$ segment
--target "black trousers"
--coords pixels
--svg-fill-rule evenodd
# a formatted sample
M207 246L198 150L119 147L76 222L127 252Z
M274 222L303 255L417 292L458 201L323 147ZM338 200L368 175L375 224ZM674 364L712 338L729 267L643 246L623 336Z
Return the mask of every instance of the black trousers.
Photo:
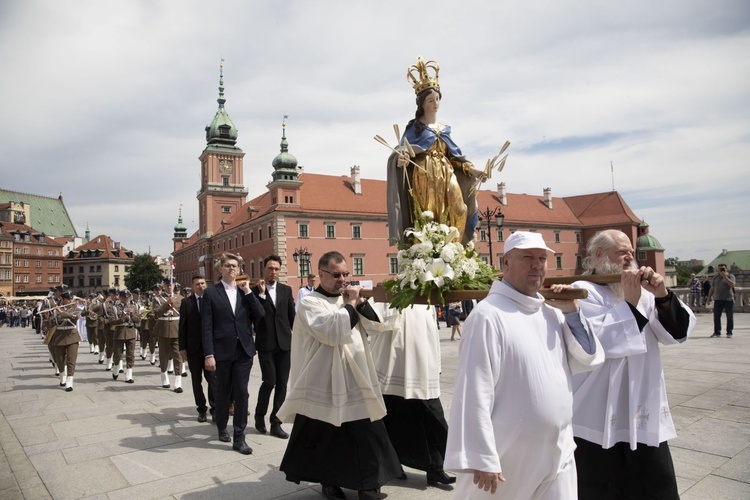
M603 449L600 445L575 437L577 447L575 455L578 478L578 500L639 500L643 499L666 500L679 500L674 467L667 442L662 442L657 448L639 443L636 450L630 450L629 443L619 442L609 449Z
M208 411L207 402L210 407L211 414L214 414L216 405L215 400L215 393L217 382L216 372L205 371L205 359L203 353L193 354L187 353L187 361L191 375L192 387L196 408L198 413L204 413ZM204 376L208 386L208 401L206 398L203 391L202 381Z
M270 417L270 424L281 424L281 420L277 416L277 412L285 400L290 369L290 351L285 351L277 348L273 351L258 352L259 362L262 374L262 383L259 391L255 413L256 417L264 417L267 413L271 392L274 391L274 395L272 411Z
M215 418L219 433L226 429L229 415L229 401L231 392L234 402L233 429L233 437L235 441L244 439L247 422L248 396L248 386L253 360L247 354L238 340L236 348L234 359L227 361L216 361L216 372L217 382Z

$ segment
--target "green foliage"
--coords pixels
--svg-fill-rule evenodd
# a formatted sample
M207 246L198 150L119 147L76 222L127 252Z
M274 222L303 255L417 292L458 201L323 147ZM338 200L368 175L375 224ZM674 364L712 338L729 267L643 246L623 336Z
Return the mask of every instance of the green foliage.
M126 287L130 290L138 288L143 292L151 289L155 284L159 283L163 280L163 276L159 267L150 254L139 254L135 257L128 274L124 279Z

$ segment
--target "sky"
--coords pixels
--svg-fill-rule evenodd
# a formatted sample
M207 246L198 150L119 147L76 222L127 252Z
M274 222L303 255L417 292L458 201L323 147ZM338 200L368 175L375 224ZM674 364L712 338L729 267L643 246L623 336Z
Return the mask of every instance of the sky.
M414 94L405 72L419 57L439 62L442 99L438 120L452 126L454 139L468 158L481 167L507 140L511 141L507 166L482 187L488 190L505 181L508 192L540 195L547 186L556 197L611 191L613 185L666 249L665 257L712 259L724 250L750 249L750 231L746 215L750 184L750 4L746 0L516 1L336 1L330 0L120 1L25 0L0 2L0 188L54 197L61 195L81 237L88 223L92 236L106 234L138 253L169 254L180 205L190 235L197 227L200 156L205 144L205 130L217 110L219 66L223 57L226 109L238 130L250 200L265 191L279 147L282 117L286 115L288 146L307 172L347 176L352 165L361 165L363 178L384 179L389 151L372 139L377 133L394 144L393 123L403 128L414 112Z

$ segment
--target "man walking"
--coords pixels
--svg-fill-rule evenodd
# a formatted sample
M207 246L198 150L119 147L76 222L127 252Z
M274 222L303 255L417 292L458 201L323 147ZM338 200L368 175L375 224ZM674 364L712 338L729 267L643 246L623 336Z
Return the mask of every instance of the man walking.
M721 315L724 310L726 312L727 326L726 332L727 338L732 338L734 322L733 320L734 290L736 279L734 275L729 273L726 264L718 264L718 272L713 278L711 287L708 294L707 303L710 303L713 298L714 302L713 314L714 318L714 332L711 338L716 338L721 336Z
M270 417L271 435L286 440L289 435L281 428L281 420L277 417L277 413L285 399L289 374L292 327L295 319L295 305L293 300L291 287L277 281L281 270L281 258L275 254L264 258L263 282L265 280L265 293L261 293L259 286L253 287L253 292L260 300L265 312L263 319L255 325L256 331L255 341L262 375L262 381L255 411L255 428L262 434L266 432L265 418L268 408L271 391L275 392Z
M259 322L264 317L264 309L251 291L247 280L237 284L235 278L239 274L240 256L228 253L223 253L219 262L222 280L214 286L207 288L203 296L201 314L203 333L204 364L207 371L215 371L217 378L216 409L216 423L220 440L227 443L233 439L233 449L243 454L251 454L252 450L245 441L245 429L247 422L248 394L248 383L254 355L256 351L253 336L253 323ZM234 400L233 436L229 435L226 427L228 422L230 390ZM264 282L260 279L259 288L265 294Z

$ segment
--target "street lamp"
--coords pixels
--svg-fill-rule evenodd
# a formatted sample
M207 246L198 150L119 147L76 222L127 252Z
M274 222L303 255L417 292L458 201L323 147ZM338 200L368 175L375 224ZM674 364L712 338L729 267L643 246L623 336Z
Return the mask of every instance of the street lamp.
M293 254L293 258L295 263L299 263L298 270L299 275L300 279L301 287L304 286L303 279L303 268L309 275L309 267L312 253L308 252L306 247L301 247L296 249Z
M491 210L487 207L485 211L478 210L479 220L479 228L481 229L482 225L482 221L486 221L488 243L490 256L489 255L490 265L494 269L492 249L491 221L494 216L495 224L499 235L503 225L505 216L501 211L499 206Z

